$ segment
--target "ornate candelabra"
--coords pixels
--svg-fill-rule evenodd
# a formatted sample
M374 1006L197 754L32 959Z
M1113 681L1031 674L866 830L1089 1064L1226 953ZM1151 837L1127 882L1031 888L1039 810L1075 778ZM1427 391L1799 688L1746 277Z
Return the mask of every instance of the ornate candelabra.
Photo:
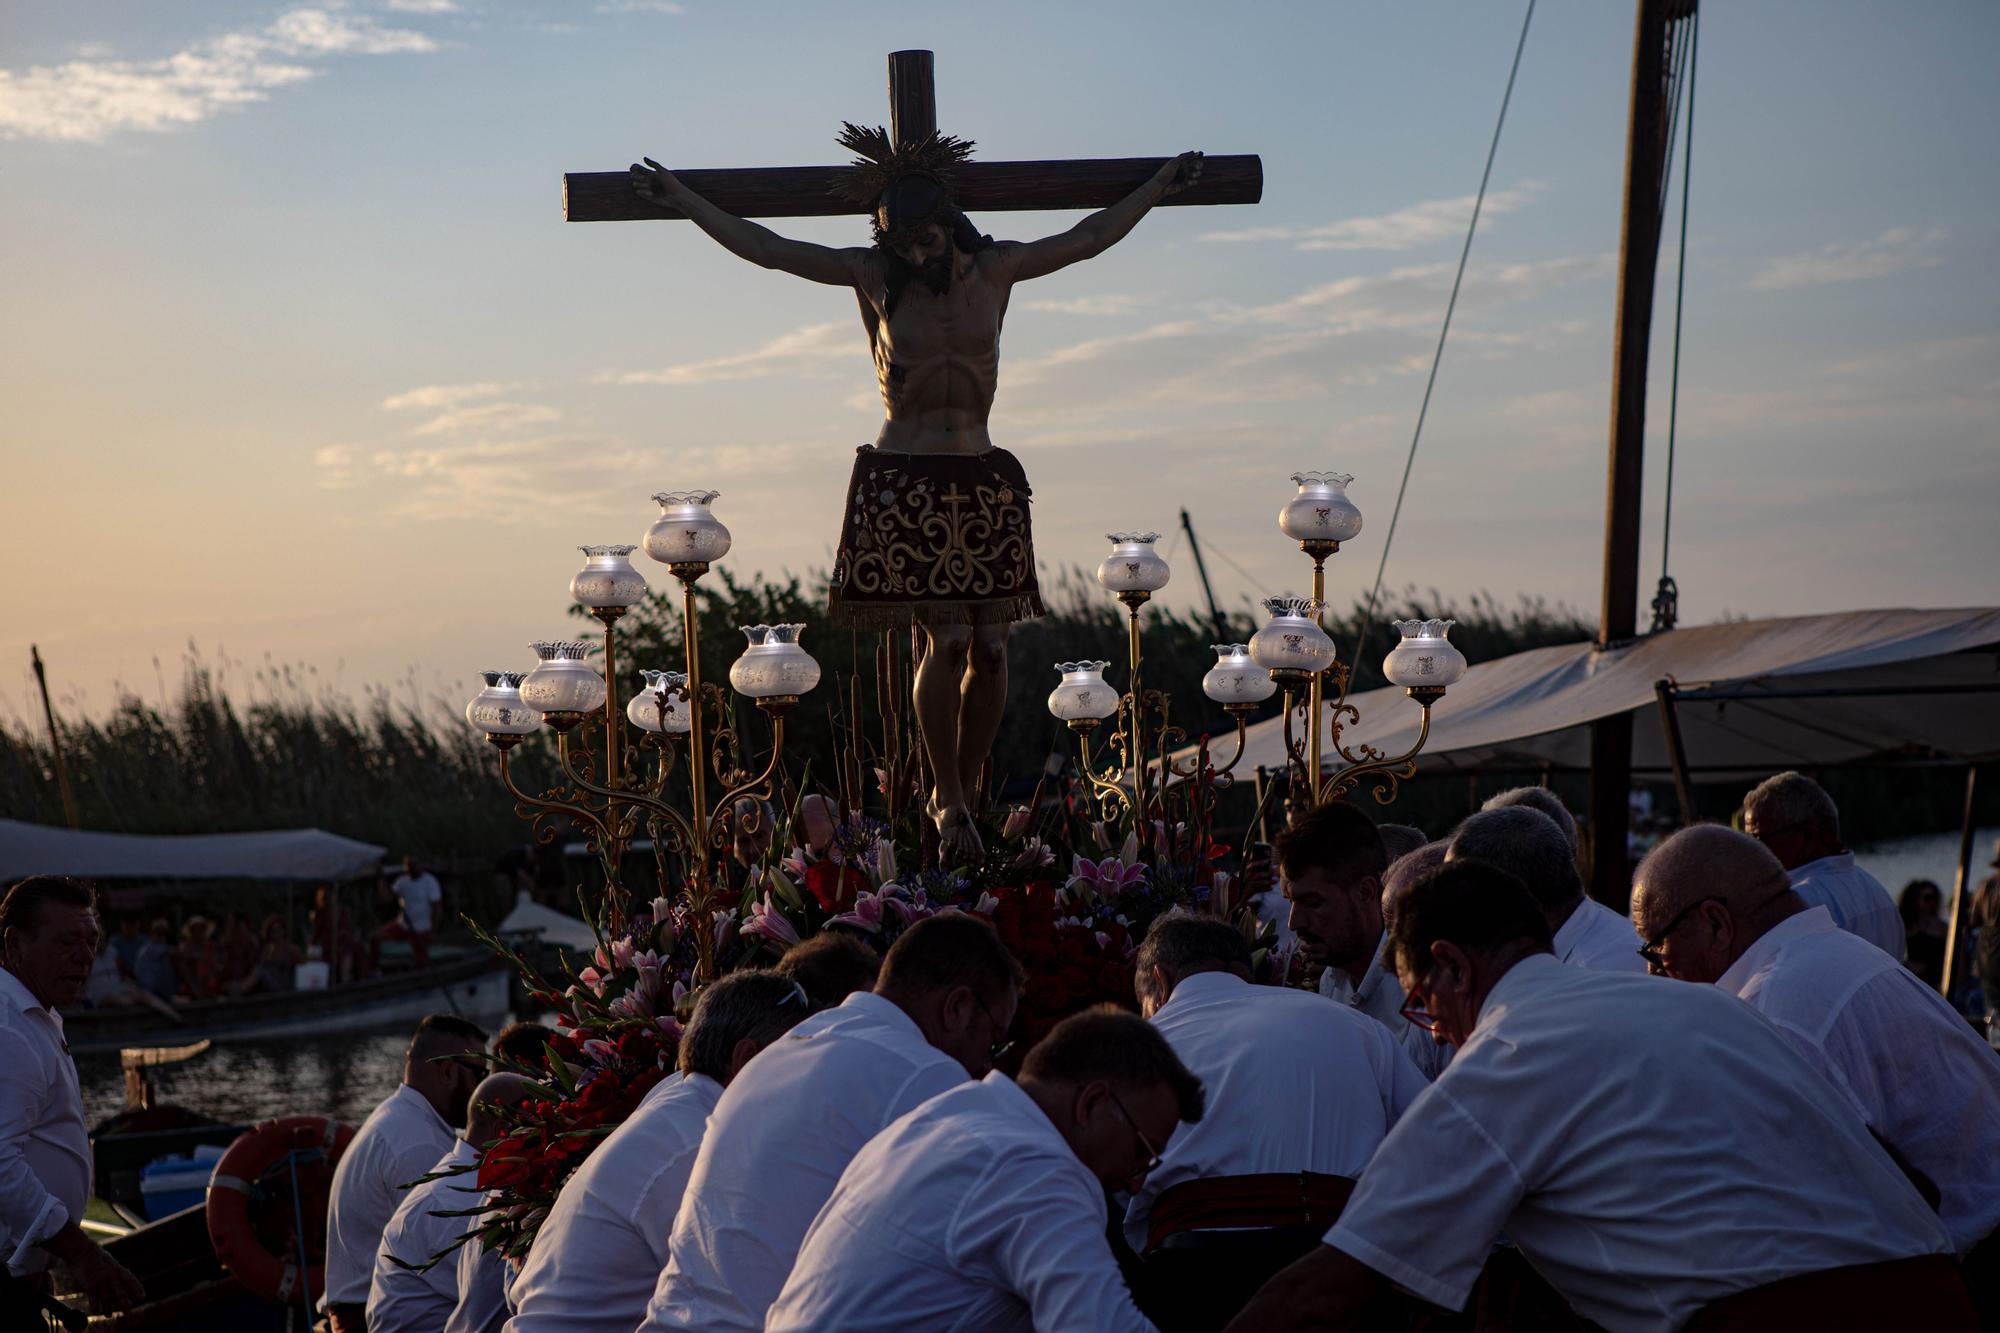
M1313 561L1313 597L1274 597L1261 603L1271 619L1245 644L1213 645L1219 659L1202 680L1203 692L1233 717L1236 745L1227 763L1213 762L1205 735L1187 764L1177 763L1170 753L1187 738L1172 722L1166 693L1143 688L1139 614L1153 594L1168 583L1171 570L1153 549L1156 533L1111 533L1112 551L1098 567L1095 577L1128 608L1128 687L1120 693L1103 679L1107 660L1056 663L1062 679L1048 699L1049 712L1076 733L1080 769L1106 822L1146 817L1174 781L1192 781L1202 788L1225 786L1245 753L1247 721L1261 703L1283 689L1284 742L1296 788L1314 805L1346 796L1367 778L1379 803L1392 801L1399 781L1415 774L1415 758L1428 739L1432 707L1465 672L1465 659L1446 638L1452 621L1400 621L1401 642L1383 661L1384 674L1423 709L1419 735L1407 752L1392 757L1365 743L1351 749L1340 740L1344 722L1358 723L1359 711L1345 700L1349 672L1324 628L1326 560L1362 530L1362 514L1345 493L1352 476L1337 472L1293 474L1299 492L1280 510L1278 525ZM1093 758L1093 736L1105 723L1116 718L1108 765ZM1325 766L1322 714L1335 752L1347 763L1329 775ZM1305 720L1305 736L1294 735L1294 714ZM1330 687L1337 702L1325 702Z

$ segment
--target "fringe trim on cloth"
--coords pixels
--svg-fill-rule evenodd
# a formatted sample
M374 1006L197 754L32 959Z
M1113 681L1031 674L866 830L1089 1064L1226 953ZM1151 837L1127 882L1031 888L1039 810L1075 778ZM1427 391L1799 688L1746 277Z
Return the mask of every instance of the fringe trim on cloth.
M914 625L955 626L978 626L1015 623L1044 616L1045 608L1038 592L999 600L959 601L919 601L901 605L889 605L878 602L844 604L837 591L830 598L831 617L843 627L863 632L879 632L906 629Z

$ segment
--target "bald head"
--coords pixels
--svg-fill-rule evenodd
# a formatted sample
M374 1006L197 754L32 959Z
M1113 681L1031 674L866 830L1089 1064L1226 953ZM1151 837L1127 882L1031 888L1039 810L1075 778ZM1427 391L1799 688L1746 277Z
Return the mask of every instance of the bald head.
M1386 925L1392 929L1398 909L1413 886L1443 865L1450 843L1442 838L1420 846L1396 859L1383 874L1382 910Z
M466 1128L466 1141L476 1147L482 1147L503 1135L508 1123L501 1112L518 1104L530 1096L537 1086L532 1080L520 1074L503 1072L487 1076L474 1088Z
M1558 796L1547 788L1536 786L1520 786L1503 791L1487 799L1482 806L1482 810L1492 810L1521 805L1539 811L1546 815L1562 829L1574 852L1578 844L1579 836L1574 816Z
M1697 825L1672 834L1647 855L1635 872L1630 911L1636 930L1663 959L1655 968L1684 980L1713 981L1771 926L1804 908L1778 858L1758 840L1720 825Z

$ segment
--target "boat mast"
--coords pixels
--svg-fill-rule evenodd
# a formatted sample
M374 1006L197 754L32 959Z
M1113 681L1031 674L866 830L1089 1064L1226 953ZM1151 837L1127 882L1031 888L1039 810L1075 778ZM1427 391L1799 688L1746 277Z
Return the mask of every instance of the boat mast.
M1648 357L1662 213L1669 124L1669 28L1695 14L1697 0L1638 0L1630 104L1613 373L1604 557L1598 650L1632 641L1637 633L1644 438ZM1628 904L1630 871L1627 849L1634 716L1623 713L1591 723L1590 817L1592 894L1621 912Z
M47 684L45 669L36 645L31 644L31 665L38 685L51 740L54 770L68 827L73 831L79 828L78 814L67 775L61 739L53 711Z
M1227 643L1231 637L1227 622L1219 609L1204 559L1191 523L1189 512L1183 507L1180 511L1180 519L1189 543L1206 596L1213 629L1217 643Z

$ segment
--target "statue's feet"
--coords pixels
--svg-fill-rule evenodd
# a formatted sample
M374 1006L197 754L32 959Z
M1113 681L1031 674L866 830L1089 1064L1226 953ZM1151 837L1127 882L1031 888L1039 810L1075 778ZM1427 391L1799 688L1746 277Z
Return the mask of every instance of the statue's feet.
M940 861L947 866L975 862L983 857L983 845L970 809L960 804L939 806L934 799L930 804L929 811L938 832Z

